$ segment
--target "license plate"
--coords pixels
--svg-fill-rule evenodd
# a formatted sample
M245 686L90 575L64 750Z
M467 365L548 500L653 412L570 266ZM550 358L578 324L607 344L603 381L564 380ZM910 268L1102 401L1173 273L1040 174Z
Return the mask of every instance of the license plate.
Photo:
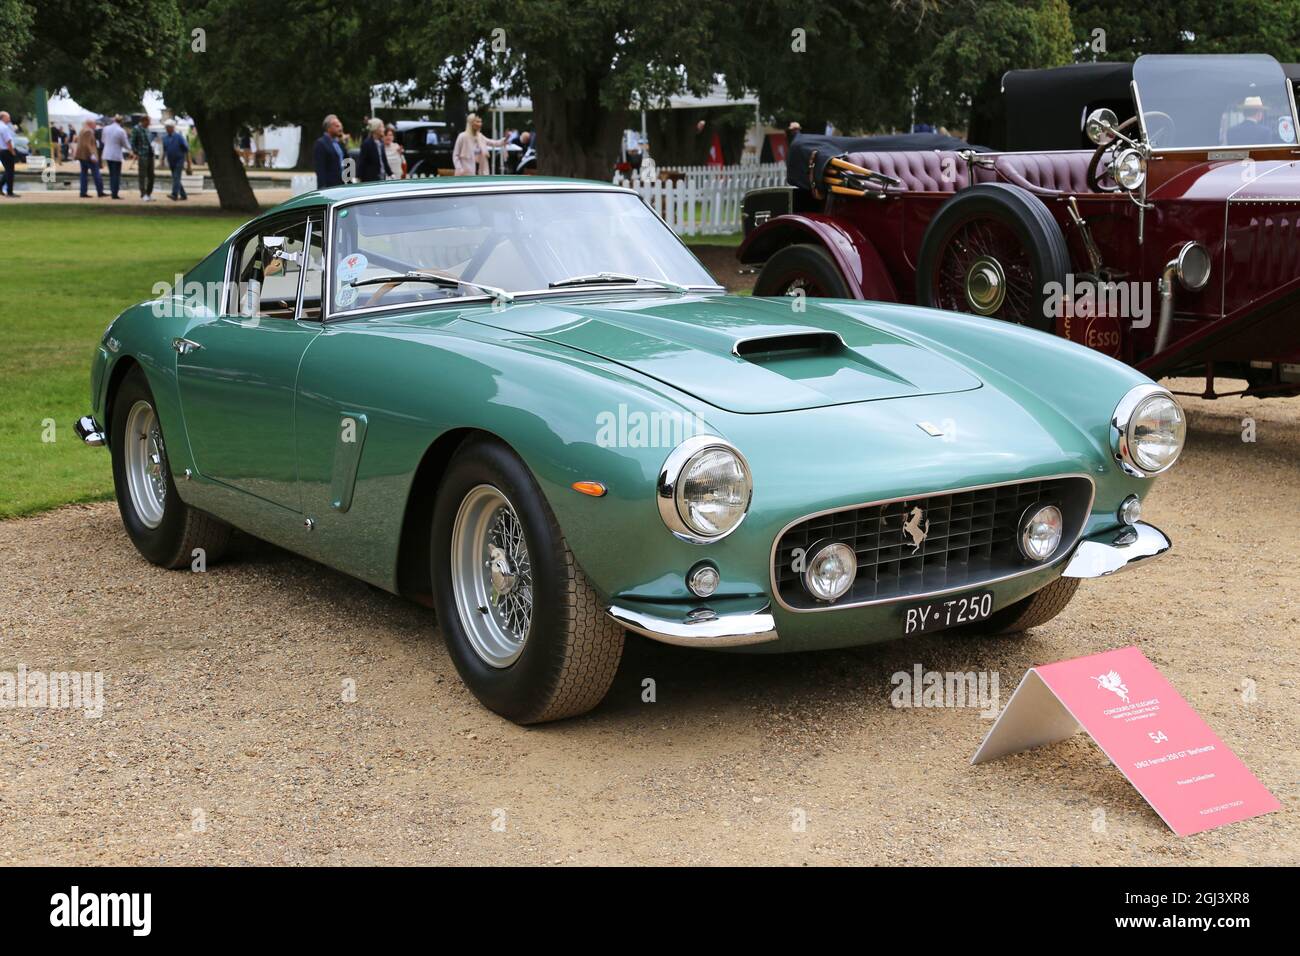
M991 615L993 607L993 596L991 590L944 598L911 606L904 611L904 636L935 632L947 628L983 621Z

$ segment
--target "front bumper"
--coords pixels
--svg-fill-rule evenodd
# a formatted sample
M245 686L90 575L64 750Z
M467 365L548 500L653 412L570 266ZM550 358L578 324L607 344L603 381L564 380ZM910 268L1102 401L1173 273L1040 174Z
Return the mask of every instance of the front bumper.
M77 435L86 444L93 447L99 447L106 444L106 437L104 432L92 416L83 416L74 423L74 431Z
M775 642L779 636L770 607L731 613L719 613L707 608L682 608L679 614L659 604L653 613L615 604L608 609L609 616L627 629L662 643L701 648L734 648ZM1107 576L1164 553L1172 546L1169 538L1154 526L1140 522L1133 526L1110 530L1084 538L1077 544L1062 573L1064 577L1091 578ZM934 595L916 594L877 607L880 611L887 611ZM1035 591L1055 578L1050 578L1033 587ZM854 643L870 643L874 639L867 637ZM844 614L854 614L855 608L844 608Z
M720 614L707 609L683 609L681 616L669 616L665 614L651 614L619 606L611 606L606 613L627 629L661 642L681 646L717 648L745 646L776 640L778 636L769 605L755 612Z
M1110 531L1084 539L1077 547L1063 573L1063 577L1092 578L1105 576L1124 570L1141 561L1160 556L1171 548L1171 541L1163 532L1149 524L1139 522L1132 526Z

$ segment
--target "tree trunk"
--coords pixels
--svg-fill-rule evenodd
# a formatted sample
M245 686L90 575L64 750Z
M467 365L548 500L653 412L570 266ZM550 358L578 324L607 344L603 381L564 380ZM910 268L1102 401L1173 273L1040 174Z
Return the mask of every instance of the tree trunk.
M259 206L246 175L245 167L238 157L233 146L239 127L239 120L233 112L217 110L196 110L189 111L201 141L222 209L250 213L259 212Z
M598 77L587 75L581 83L582 96L578 99L565 90L547 89L540 83L531 82L533 113L538 139L538 171L543 174L610 181L620 154L619 145L626 118L626 110L609 110L600 102Z

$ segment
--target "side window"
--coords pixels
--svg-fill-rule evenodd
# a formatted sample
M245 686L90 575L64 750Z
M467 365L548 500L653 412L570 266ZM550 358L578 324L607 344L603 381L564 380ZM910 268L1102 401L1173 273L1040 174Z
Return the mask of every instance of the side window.
M262 231L253 233L242 239L234 257L235 270L227 313L250 317L293 318L295 313L307 228L305 221L271 224ZM316 318L319 318L319 290L316 295Z

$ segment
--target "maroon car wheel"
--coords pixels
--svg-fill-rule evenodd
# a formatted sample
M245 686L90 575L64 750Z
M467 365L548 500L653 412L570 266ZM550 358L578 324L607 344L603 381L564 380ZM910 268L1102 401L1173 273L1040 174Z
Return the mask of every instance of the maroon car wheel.
M1056 319L1044 309L1052 283L1064 284L1071 262L1062 232L1038 197L1014 184L980 184L961 192L943 206L927 228L922 241L917 274L917 302L922 305L1002 319L1044 331L1053 331Z
M764 263L752 293L757 296L783 296L800 294L811 297L848 298L852 296L847 283L830 257L822 248L808 244L797 244L781 248Z

